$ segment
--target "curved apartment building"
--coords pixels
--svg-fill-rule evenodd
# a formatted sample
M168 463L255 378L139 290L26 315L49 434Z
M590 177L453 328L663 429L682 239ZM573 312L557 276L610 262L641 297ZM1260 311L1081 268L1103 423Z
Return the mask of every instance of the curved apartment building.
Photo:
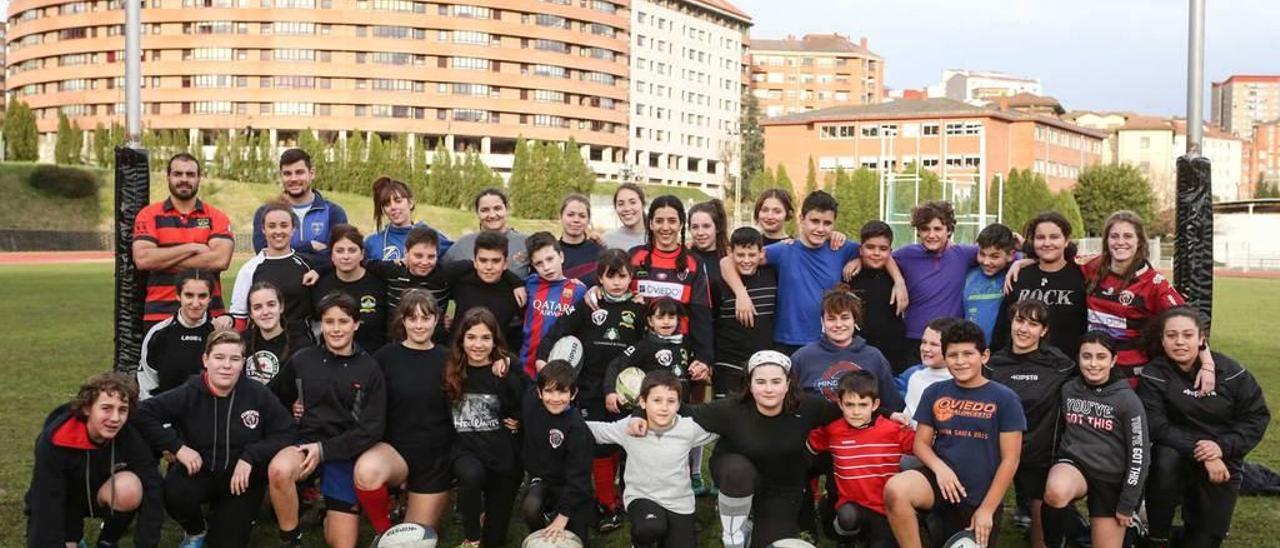
M628 144L628 104L629 0L143 0L143 87L141 94L144 125L154 129L189 129L193 141L212 146L219 132L249 129L267 131L278 146L291 146L308 127L330 141L357 130L384 134L412 134L480 151L491 168L509 168L516 137L560 141L574 137L599 173L612 176L625 161ZM40 132L49 151L60 111L87 129L124 120L123 8L119 0L10 0L7 15L7 91L9 100L24 100L35 111Z

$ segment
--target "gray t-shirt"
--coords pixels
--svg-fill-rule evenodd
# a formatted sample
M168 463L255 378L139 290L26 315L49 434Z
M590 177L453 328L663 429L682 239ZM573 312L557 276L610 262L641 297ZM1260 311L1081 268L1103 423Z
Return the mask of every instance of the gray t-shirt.
M506 233L508 244L508 269L522 279L526 278L530 272L526 252L525 240L527 236L510 227ZM475 242L479 232L471 232L460 237L449 249L443 258L443 262L464 261L471 261L474 257Z
M695 500L690 481L689 453L692 448L715 442L719 436L706 431L693 420L686 417L676 417L675 425L660 434L651 430L643 437L633 437L625 431L631 418L625 418L612 423L587 421L587 424L598 443L613 443L621 446L628 455L625 471L624 506L638 499L652 500L671 512L684 515L695 514Z
M619 227L608 231L603 235L603 239L607 248L628 251L637 246L644 245L646 236L645 232L633 232L628 230L623 227Z

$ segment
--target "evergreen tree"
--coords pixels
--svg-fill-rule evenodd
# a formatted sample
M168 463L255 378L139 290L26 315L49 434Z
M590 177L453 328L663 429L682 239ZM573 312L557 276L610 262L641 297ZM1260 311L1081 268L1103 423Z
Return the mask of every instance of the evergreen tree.
M428 191L424 197L429 204L444 207L456 207L457 201L456 182L453 176L453 164L451 155L444 143L444 139L439 139L432 158L429 176Z
M559 172L560 178L566 186L566 193L575 192L589 196L596 181L596 174L587 164L581 154L579 146L575 139L571 136L566 143L561 159Z
M73 132L68 117L63 113L59 113L58 120L58 126L55 141L55 149L54 151L55 163L60 164L67 165L75 163L74 158L75 152L72 141L74 138Z
M343 191L348 192L354 191L360 181L370 180L367 162L368 154L368 145L363 131L357 130L347 139L347 162L340 179L336 181L334 186Z
M512 168L508 184L511 199L517 203L528 199L537 192L531 171L532 167L532 157L536 152L538 143L528 141L521 135L517 140L515 147Z
M19 100L11 103L5 113L3 131L6 151L5 159L9 161L37 161L39 155L38 132L34 113L26 103Z
M107 156L110 145L107 129L99 122L95 126L93 130L93 159L94 165L106 168L108 164Z
M387 145L378 133L371 133L368 143L368 149L365 172L365 177L361 179L352 181L353 191L370 195L373 181L382 176L390 176L389 169L389 163L387 155Z
M1053 209L1055 204L1053 196L1044 177L1029 170L1019 170L1015 168L1010 171L1004 181L1002 205L999 185L993 182L988 193L988 211L1002 212L1002 223L1015 231L1022 231L1027 221L1039 213Z
M1081 211L1073 193L1069 189L1064 189L1054 194L1053 199L1053 203L1051 209L1060 213L1067 219L1072 228L1073 238L1083 238L1086 233L1086 228L1082 218Z
M277 180L278 166L278 162L273 150L274 147L270 137L270 133L264 130L259 133L256 152L258 163L256 172L257 182L264 184L272 184ZM313 166L314 168L315 157L313 157ZM318 173L323 174L323 170Z
M775 172L773 184L772 188L780 188L787 191L793 198L793 202L798 203L795 199L795 188L790 178L784 165L779 163ZM802 196L798 199L803 200Z
M210 177L229 178L231 173L230 168L231 163L229 138L227 133L222 131L218 131L215 143L215 151L213 161L207 166Z
M748 196L757 196L762 192L767 189L775 187L774 176L772 170L768 168L764 168L754 172L747 180L747 185L743 188L743 193L744 204L748 201Z
M191 147L189 131L185 130L175 130L174 141L174 153L183 152L193 153L198 159L200 155L195 153Z
M857 235L864 223L880 218L879 203L879 179L877 173L864 167L849 173L840 168L837 172L836 185L833 194L840 204L840 210L836 224L850 237Z
M764 144L763 133L759 123L760 115L758 102L755 96L748 90L743 93L739 127L741 134L740 168L742 181L752 181L756 174L765 171L764 160ZM743 196L744 200L750 196L755 196L746 191L758 192L765 187L750 187L744 189Z
M811 155L808 159L807 171L805 181L805 196L819 189L817 178L817 172L814 160Z
M413 160L409 180L408 182L413 190L418 200L425 200L428 188L429 150L425 137L419 135L414 136Z

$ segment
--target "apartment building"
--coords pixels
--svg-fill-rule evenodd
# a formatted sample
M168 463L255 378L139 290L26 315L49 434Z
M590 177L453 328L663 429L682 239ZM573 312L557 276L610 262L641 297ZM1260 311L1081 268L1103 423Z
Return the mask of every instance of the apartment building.
M772 117L843 105L879 104L884 96L884 58L870 51L865 36L857 44L841 34L809 34L799 38L790 35L781 40L753 38L751 42L750 86L764 116Z

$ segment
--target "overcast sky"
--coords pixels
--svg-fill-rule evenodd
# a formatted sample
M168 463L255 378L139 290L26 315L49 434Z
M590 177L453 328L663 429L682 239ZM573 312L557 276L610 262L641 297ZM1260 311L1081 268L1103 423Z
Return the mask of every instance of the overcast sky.
M892 88L921 88L938 81L943 68L998 70L1041 79L1045 92L1058 98L1068 110L1126 110L1165 115L1185 115L1188 0L731 0L754 18L753 38L778 38L791 34L839 32L854 39L867 36L870 49L886 59L886 84ZM1235 74L1280 74L1280 0L1207 0L1204 119L1210 118L1208 83Z

